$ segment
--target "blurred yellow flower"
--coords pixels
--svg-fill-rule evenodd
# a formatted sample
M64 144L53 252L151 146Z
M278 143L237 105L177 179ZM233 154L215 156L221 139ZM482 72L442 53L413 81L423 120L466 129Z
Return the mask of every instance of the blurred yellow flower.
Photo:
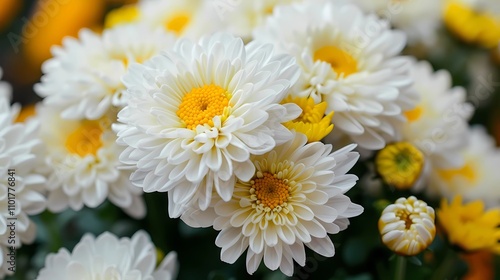
M127 5L113 10L108 13L105 19L105 25L104 23L105 28L110 28L117 25L126 23L130 23L133 22L139 18L140 14L139 8L135 5Z
M444 20L447 28L459 38L468 43L475 43L487 48L491 48L497 46L500 39L500 18L495 16L487 11L478 11L473 7L461 2L453 1L446 6L444 13Z
M12 21L15 17L19 11L22 5L22 1L18 0L3 0L1 1L0 10L0 31L3 31Z
M395 142L397 143L388 144L383 150L379 151L375 159L375 163L377 171L386 183L400 189L407 189L412 187L419 177L423 168L424 162L424 157L423 153L410 143L406 142Z
M24 51L27 59L34 68L39 68L43 61L51 57L50 48L54 45L61 45L62 38L66 36L71 36L76 37L80 29L84 27L92 27L99 23L104 13L104 2L101 0L47 0L45 1L38 1L36 8L29 21L28 20L23 28L22 36L20 40L24 45Z
M290 103L295 103L303 110L301 114L297 119L283 123L287 128L295 130L306 135L308 139L308 142L312 142L319 141L329 134L332 130L334 126L331 122L334 113L333 111L326 115L325 114L327 106L327 102L322 102L318 104L315 104L314 99L310 97L293 97L289 96L282 101L283 104Z
M484 204L480 199L466 204L462 204L462 197L457 195L449 205L446 199L442 199L440 208L437 212L439 225L446 234L450 243L458 246L466 251L487 250L500 255L500 208L492 209L488 211L484 211Z
M417 255L428 247L434 239L436 231L434 222L435 216L434 209L428 206L424 201L420 200L413 196L406 198L399 198L395 203L390 205L385 208L378 222L378 227L382 238L382 242L391 250L400 255L409 256Z

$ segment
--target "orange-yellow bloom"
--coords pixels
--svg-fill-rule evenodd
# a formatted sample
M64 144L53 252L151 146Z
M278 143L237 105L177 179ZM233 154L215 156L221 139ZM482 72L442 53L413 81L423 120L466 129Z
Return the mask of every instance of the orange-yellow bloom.
M325 114L327 106L327 102L322 102L316 105L313 98L309 98L293 97L289 96L282 101L282 103L295 103L302 109L302 113L297 119L284 123L287 128L295 130L306 135L308 139L308 142L312 142L319 141L329 134L332 130L334 126L331 122L334 113L333 111L326 115Z
M497 46L500 39L500 17L494 15L487 11L477 11L472 7L469 6L464 3L453 1L445 8L444 20L447 28L459 38L468 43L475 43L485 47L490 48Z
M43 1L39 1L36 8L29 21L28 20L23 28L22 37L18 38L24 45L24 50L28 60L34 68L39 68L43 61L51 57L50 48L54 45L61 45L62 38L66 36L71 36L76 37L79 30L84 27L91 27L99 23L104 13L104 2L101 0L47 0Z
M442 199L440 208L437 213L439 224L447 236L450 243L460 247L466 251L487 250L500 255L500 208L492 209L485 212L484 204L480 199L466 204L462 204L462 197L457 195L449 205L446 199Z

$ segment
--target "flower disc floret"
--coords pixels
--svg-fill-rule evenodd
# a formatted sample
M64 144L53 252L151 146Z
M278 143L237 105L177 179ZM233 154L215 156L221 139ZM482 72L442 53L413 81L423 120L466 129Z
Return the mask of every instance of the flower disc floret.
M263 173L259 171L254 179L250 181L251 186L250 190L251 196L258 208L259 207L263 207L266 212L273 210L278 206L283 207L288 200L290 195L289 191L288 180L286 179L280 179L277 174L272 174L267 172ZM252 195L255 194L255 197Z
M214 125L213 118L220 115L223 122L227 117L227 109L226 112L226 116L222 116L229 103L230 95L222 88L216 85L211 84L209 85L205 85L200 88L195 88L184 96L177 112L177 114L189 129L194 129L199 125L203 125L207 124L211 127Z

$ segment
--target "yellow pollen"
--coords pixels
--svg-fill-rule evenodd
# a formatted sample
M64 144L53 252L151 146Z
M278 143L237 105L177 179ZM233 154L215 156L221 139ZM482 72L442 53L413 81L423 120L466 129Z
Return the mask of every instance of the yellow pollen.
M252 182L252 187L255 191L258 200L263 207L269 207L271 210L278 206L280 206L287 201L290 194L288 184L284 180L277 178L275 175L265 172L261 178L255 178Z
M71 153L76 154L80 156L85 156L89 154L96 155L98 150L102 147L101 134L102 136L103 131L98 121L82 121L81 125L77 129L70 133L66 140L65 145L66 149Z
M454 178L457 177L462 177L469 181L470 183L474 183L477 179L477 174L476 170L473 166L472 163L469 162L460 168L456 169L451 169L441 170L439 171L439 175L445 180L449 182Z
M323 61L329 63L334 71L338 74L346 77L358 71L357 66L357 61L348 53L334 46L325 46L315 51L313 58L316 61Z
M405 112L404 113L404 114L409 122L413 122L418 120L422 116L423 110L422 106L418 106L413 109Z
M179 12L170 18L169 17L165 23L165 28L169 31L173 32L179 35L184 29L186 27L190 20L190 18L189 14L183 12Z
M187 128L194 130L199 125L207 124L210 126L214 126L212 118L223 115L225 107L228 107L230 95L222 88L216 85L210 84L202 87L193 89L183 97L177 113L179 117L184 123Z

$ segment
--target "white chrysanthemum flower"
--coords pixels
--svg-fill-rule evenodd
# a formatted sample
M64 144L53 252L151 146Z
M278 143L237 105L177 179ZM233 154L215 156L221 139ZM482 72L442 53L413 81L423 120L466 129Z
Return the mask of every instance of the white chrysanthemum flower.
M409 45L419 44L420 43L427 46L431 46L436 43L438 32L442 25L442 18L446 1L425 0L415 1L370 0L354 0L353 2L361 7L366 13L374 13L391 22L394 27L404 31L407 35Z
M255 171L249 155L263 154L291 138L293 134L281 124L300 115L301 109L294 104L279 104L298 77L299 71L293 58L286 55L274 56L272 46L252 43L245 46L241 39L220 33L210 37L205 37L198 44L183 39L176 44L173 51L164 52L143 65L133 65L124 79L130 97L128 105L118 114L118 120L124 125L116 125L119 143L128 146L119 158L123 163L137 166L130 180L146 192L169 191L169 212L172 217L178 217L182 212L182 207L192 199L199 201L199 207L205 210L210 202L213 187L226 202L231 198L235 179L249 180Z
M430 173L439 169L456 168L464 163L459 151L468 144L468 120L474 111L470 103L466 103L466 92L464 88L458 87L452 87L451 75L445 70L433 71L432 66L426 61L421 62L413 62L411 69L411 75L414 82L413 87L419 96L420 100L416 107L411 110L405 112L408 121L401 130L402 140L412 143L425 155L425 164L423 176L421 182L425 182Z
M391 250L401 255L408 256L417 255L428 247L434 239L436 233L435 220L435 213L433 208L427 205L424 201L420 200L413 196L397 199L395 203L388 206L383 211L378 223L379 230L382 237L382 242Z
M312 96L316 102L324 101L328 103L327 112L335 111L332 121L335 126L334 137L348 136L363 148L371 150L383 148L387 142L395 139L397 135L397 125L405 121L401 111L415 107L416 97L409 89L411 82L409 75L409 59L398 55L405 45L405 36L403 32L389 29L387 23L373 15L364 15L359 8L353 5L329 3L321 3L307 3L276 7L274 14L268 20L265 26L255 29L254 38L259 41L274 43L281 50L295 56L302 69L302 76L292 93L299 96Z
M246 39L250 39L252 35L252 31L257 27L262 26L267 18L272 14L275 7L279 5L285 5L297 2L301 2L304 0L256 0L252 1L238 0L236 1L227 1L225 4L224 1L213 1L212 4L214 12L224 24L225 30L226 30L236 35Z
M44 74L39 84L35 85L35 90L44 100L44 104L60 109L62 117L66 119L88 119L95 120L101 117L114 106L120 108L124 105L124 95L125 88L121 81L121 77L126 73L128 67L134 63L142 63L162 50L171 47L175 41L175 36L167 33L160 29L153 30L147 27L139 25L123 25L104 30L101 36L87 29L82 29L79 33L79 38L64 38L62 47L53 47L52 52L54 57L45 62L42 67Z
M218 1L188 0L156 0L154 1L142 1L138 3L138 16L135 20L155 28L160 27L179 36L195 39L212 32L220 27L220 23L215 14L209 12L212 7Z
M495 141L486 131L483 127L477 126L472 128L468 131L470 139L466 147L460 151L460 155L464 157L465 161L463 165L457 168L451 169L442 169L437 171L433 176L428 189L430 193L439 195L451 199L457 195L461 195L466 201L481 200L490 207L494 207L500 205L500 188L497 186L500 181L500 175L498 171L498 166L500 166L500 149L496 147Z
M36 230L35 225L27 216L41 213L46 208L46 199L42 194L44 190L45 178L34 171L43 144L37 136L39 124L36 120L25 123L13 123L19 111L19 106L10 107L8 96L0 95L0 173L0 228L0 278L3 279L5 275L13 275L15 268L15 254L10 248L18 248L23 244L27 244L34 241Z
M61 118L58 111L50 107L38 107L40 121L44 124L40 130L40 135L46 146L46 153L44 157L44 164L39 168L48 177L48 209L53 212L60 212L69 207L74 210L80 210L84 205L93 208L97 207L108 198L112 203L121 208L132 217L141 218L145 215L145 207L142 195L142 190L132 185L128 179L132 172L117 168L122 165L119 160L119 154L123 151L123 147L116 145L116 135L111 129L112 118L104 118L95 121L89 120L66 120Z
M307 144L307 136L297 133L294 139L277 147L268 153L252 157L252 161L255 166L255 172L249 181L236 180L234 193L230 201L226 202L219 198L212 203L213 207L204 212L190 208L181 218L188 224L195 227L213 225L214 229L221 231L216 240L216 245L222 248L221 260L233 264L247 248L247 271L251 274L256 271L262 260L268 268L275 270L279 267L283 273L290 276L293 274L294 260L301 266L305 265L305 254L304 245L323 256L332 257L335 253L335 248L328 234L335 234L349 226L349 218L360 215L364 209L359 205L352 203L345 193L354 186L358 178L351 174L346 174L358 160L359 154L352 151L356 145L351 145L331 153L332 146L317 142Z
M156 268L157 254L155 247L147 233L143 231L139 231L130 238L118 238L107 231L96 238L87 233L71 252L64 248L60 249L57 253L53 253L48 255L45 261L45 267L40 270L37 280L56 280L79 279L123 279L146 280L170 280L176 278L178 266L177 261L177 256L175 252L170 252Z

